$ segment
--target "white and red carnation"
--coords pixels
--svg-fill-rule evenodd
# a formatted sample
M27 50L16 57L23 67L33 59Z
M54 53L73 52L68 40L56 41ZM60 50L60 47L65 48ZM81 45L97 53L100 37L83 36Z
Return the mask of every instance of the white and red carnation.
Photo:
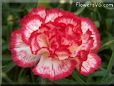
M42 7L38 7L40 8L35 8L29 13L21 20L21 29L14 31L11 36L11 45L10 47L14 62L19 66L24 68L29 67L33 68L34 75L38 75L44 78L48 78L51 80L56 80L64 78L70 75L75 68L82 74L86 76L90 74L96 70L100 67L101 61L100 57L97 54L98 49L99 51L100 45L100 35L97 29L94 24L90 19L86 18L82 18L70 12L61 10L56 8L55 9L47 10Z

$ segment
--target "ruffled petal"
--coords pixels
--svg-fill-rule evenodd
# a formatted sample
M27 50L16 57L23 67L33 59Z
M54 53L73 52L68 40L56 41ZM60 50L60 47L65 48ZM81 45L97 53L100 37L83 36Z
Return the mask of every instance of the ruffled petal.
M70 75L72 72L75 66L76 62L75 61L67 60L63 60L61 61L54 58L41 57L41 58L39 62L35 68L34 67L33 71L35 75L39 75L43 77L44 78L49 78L51 80L56 80L61 79Z
M58 59L60 60L64 60L69 58L70 56L70 51L69 51L67 46L59 46L61 47L55 50L55 54L56 54Z
M39 56L35 55L32 54L29 46L25 43L24 42L22 39L21 30L16 30L18 31L13 32L11 36L11 47L10 45L12 55L13 57L14 62L19 66L22 67L30 67L34 66L37 62L39 58Z
M30 37L29 42L30 47L32 54L37 54L37 53L40 48L38 44L36 38L37 40L36 36L37 38L38 31L37 30L33 32Z
M31 33L37 30L38 30L41 25L43 20L42 19L42 18L37 15L31 15L24 17L24 18L21 23L22 25L22 34L23 32L22 36L24 41L28 44L30 36L31 36Z
M60 23L68 25L68 24L72 25L76 27L76 26L80 26L81 25L81 21L79 17L68 11L63 11L63 16L56 18L55 22L58 23Z
M63 14L62 10L60 10L56 8L54 9L52 9L48 11L46 16L45 23L47 23L51 21L52 22L57 18L63 15Z
M33 8L31 12L29 13L34 15L38 15L43 19L45 19L46 15L46 11L44 7L40 7L36 8Z
M92 73L100 67L101 61L100 57L97 55L93 53L89 53L86 60L84 61L82 61L78 59L77 62L78 65L76 66L79 72L84 75L87 76Z
M33 54L37 54L38 50L45 47L48 47L49 45L48 39L46 35L44 34L39 33L39 31L37 30L35 31L31 34L31 36L29 42L30 47ZM41 32L41 31L40 30L40 32Z
M78 19L67 16L64 16L63 14L63 16L56 18L55 22L64 24L68 25L69 24L74 26L79 25L77 24L81 21Z
M82 22L81 25L82 30L83 34L87 34L88 32L88 30L91 35L90 36L93 40L93 48L92 46L91 51L96 52L97 52L101 45L100 40L100 35L97 29L92 21L87 18L81 18L82 21L80 22ZM86 42L86 44L87 44L87 43Z

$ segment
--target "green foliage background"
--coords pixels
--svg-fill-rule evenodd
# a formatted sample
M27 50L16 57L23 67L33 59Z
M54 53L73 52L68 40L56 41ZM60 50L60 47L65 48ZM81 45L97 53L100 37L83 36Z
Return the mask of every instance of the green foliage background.
M30 3L3 3L2 6L2 48L2 84L44 84L84 84L82 85L89 84L114 84L114 8L94 7L77 7L76 8L75 3L70 4L70 2L63 3L63 4L58 1L59 2L52 3L54 2ZM101 38L102 46L98 53L102 60L102 63L101 68L89 76L87 77L84 76L79 74L75 69L72 74L72 75L68 77L61 80L54 81L50 81L47 79L42 79L41 77L37 76L37 77L33 75L30 68L26 68L24 69L17 66L15 64L12 59L11 54L9 49L10 41L10 37L12 32L18 28L20 28L20 27L19 23L23 16L27 14L31 9L38 6L42 6L42 5L46 7L48 9L54 8L58 8L66 10L73 12L78 15L84 17L88 17L95 22L96 25L101 35Z

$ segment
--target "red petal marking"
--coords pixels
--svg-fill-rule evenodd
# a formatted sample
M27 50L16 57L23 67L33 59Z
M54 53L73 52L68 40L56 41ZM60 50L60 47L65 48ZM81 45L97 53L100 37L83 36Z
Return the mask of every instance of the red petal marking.
M45 23L47 23L51 21L53 22L55 19L63 15L62 11L58 9L54 8L56 9L52 9L48 11L46 16Z
M32 52L32 54L35 54L35 56L40 48L38 44L36 39L38 32L39 31L34 31L31 35L29 41L30 48Z
M70 18L62 16L62 17L57 18L55 21L61 23L63 23L67 25L67 24L76 25L78 24L74 21L73 22L73 18Z
M94 41L92 37L91 39L89 34L84 34L81 36L82 40L82 45L80 46L81 48L81 50L87 50L88 51L92 49L90 48L92 48L94 44L93 45Z
M44 7L40 7L36 8L33 8L31 12L29 13L34 15L38 15L43 19L45 19L46 15L46 12Z
M52 37L54 38L51 38L49 42L50 44L50 48L54 50L55 49L59 48L60 47L59 44L61 44L57 41L56 37Z
M86 31L87 32L81 35L82 41L84 43L85 43L89 40L93 39L91 36L92 34L90 30L89 29Z
M82 50L78 52L77 57L79 57L80 60L83 61L87 60L87 58L89 51Z
M58 60L54 58L49 58L41 57L40 61L39 62L35 68L34 67L33 71L35 75L39 75L44 78L49 78L51 80L56 80L64 78L70 75L72 72L75 66L76 62L75 61L65 60Z
M32 54L29 46L27 44L26 45L22 39L21 30L16 30L18 31L13 32L11 36L11 43L10 47L14 62L19 66L22 67L31 67L35 65L39 59L39 56L35 55Z
M63 16L65 15L62 16L55 19L55 22L59 23L63 23L63 24L76 26L76 25L80 24L80 19L76 17L73 17L75 18L68 16Z
M87 60L82 62L81 64L80 71L79 72L84 75L87 76L92 73L100 67L101 61L100 57L93 53L89 53L91 54L88 54Z
M51 38L56 35L57 35L57 33L55 29L55 27L52 22L48 22L50 23L47 23L41 27L40 28L39 30L44 30L44 32L42 33L45 33L48 37L50 41L50 37Z
M92 37L94 41L93 46L93 48L91 49L93 52L97 52L101 45L100 40L100 35L96 27L92 21L87 18L82 18L82 23L81 24L82 28L81 26L83 34L87 34L85 33L89 30L90 31L92 35L89 37Z
M42 19L37 15L30 15L32 16L25 17L22 21L22 30L23 28L22 34L23 32L22 36L24 41L28 44L31 33L38 29L40 28L38 27L40 27L42 23Z
M81 25L81 21L78 25L73 27L73 32L75 33L82 34Z
M46 25L49 29L50 30L54 30L56 27L53 22L50 22L46 23Z
M43 25L38 29L38 33L44 33L48 31L49 31L50 28L45 25Z
M39 30L35 30L37 31L34 31L31 35L29 42L31 50L33 54L37 54L38 50L42 48L47 47L48 48L49 47L49 43L48 39L46 35L42 33L43 34L39 33ZM42 31L43 31L43 30L42 29ZM40 30L40 32L41 32L41 31Z
M74 26L68 25L65 30L67 35L73 35L74 34L73 27Z
M72 45L69 43L71 43L67 38L63 37L61 39L61 44L64 45Z
M71 42L74 42L79 45L82 44L81 35L81 31L80 30L82 29L76 28L75 33L74 31L74 27L70 25L68 25L65 30L66 32L66 36L67 34L66 38Z

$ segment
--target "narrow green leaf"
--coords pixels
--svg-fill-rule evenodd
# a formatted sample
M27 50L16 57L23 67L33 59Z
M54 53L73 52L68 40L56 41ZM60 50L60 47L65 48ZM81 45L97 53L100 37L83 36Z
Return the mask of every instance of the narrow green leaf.
M107 75L108 77L110 73L113 65L114 63L114 52L113 50L112 55L110 59L109 63L107 67L107 70L104 74L104 76L101 82L101 83L106 81L107 79Z
M114 50L113 52L109 62L107 69L108 72L110 72L114 63Z
M110 84L114 84L114 76L113 74L110 81L109 79Z
M85 8L86 7L82 7L80 8L75 12L77 16L78 15L81 14L84 10Z
M114 75L111 75L107 76L107 77L105 81L105 83L109 84L114 83L113 80L114 82Z
M107 70L103 71L97 71L90 76L104 76L104 74L106 71Z
M114 42L114 40L110 40L112 41L109 41L103 44L99 51L99 52L107 48L109 48L109 46L111 46Z
M76 83L82 84L86 84L85 81L82 80L77 72L74 70L72 74L72 77L78 82Z
M7 73L8 72L14 68L15 66L14 62L10 62L8 65L7 63L3 69L3 71Z
M103 45L102 47L108 46L114 43L114 40L110 40L112 41L109 41L104 44Z
M22 73L23 75L24 69L21 69L21 70L18 77L18 82L20 82L20 79L23 77Z
M2 73L2 78L6 80L9 84L16 84L4 73Z
M35 83L35 79L32 71L31 73L31 77L32 83Z

